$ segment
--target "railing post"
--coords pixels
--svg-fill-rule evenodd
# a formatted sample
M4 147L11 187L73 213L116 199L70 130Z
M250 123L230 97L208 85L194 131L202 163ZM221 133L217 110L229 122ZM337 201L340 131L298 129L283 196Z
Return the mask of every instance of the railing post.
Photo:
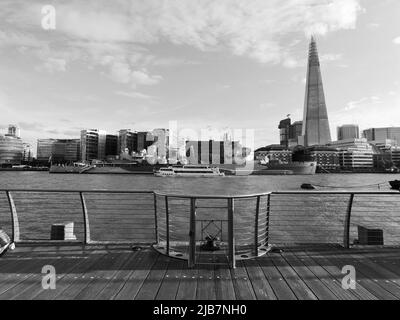
M169 255L170 247L170 243L169 226L169 209L168 200L168 196L165 196L165 202L166 220L166 254Z
M196 198L190 198L190 216L189 237L189 249L188 262L188 266L189 268L193 268L195 266L196 262Z
M234 227L234 199L232 198L228 198L228 258L231 269L236 267L235 256L235 248Z
M269 231L270 213L270 207L271 197L271 193L269 193L267 197L267 203L266 220L266 241L265 245L268 246L269 244Z
M91 242L90 229L89 221L88 212L84 195L83 196L83 192L79 191L82 208L83 217L84 225L84 244L87 244Z
M254 227L255 225L254 234L254 255L257 256L258 256L258 233L259 219L260 201L260 196L257 196L255 220Z
M157 208L157 197L156 193L153 192L154 200L154 210L155 226L155 241L158 245L159 240L158 229L158 225Z
M12 196L10 192L8 191L6 191L6 193L10 209L12 225L12 235L11 239L13 242L17 242L20 241L20 233L19 222L16 207Z
M348 249L349 247L350 249L350 228L351 214L354 196L354 193L351 193L348 205L345 219L344 232L343 246Z

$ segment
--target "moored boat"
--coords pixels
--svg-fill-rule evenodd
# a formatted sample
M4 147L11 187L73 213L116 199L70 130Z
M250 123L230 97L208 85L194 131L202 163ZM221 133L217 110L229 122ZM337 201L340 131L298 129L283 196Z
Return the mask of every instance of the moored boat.
M224 176L224 173L220 171L218 167L213 167L197 165L185 165L181 167L177 166L171 166L165 167L155 171L154 175L160 177L213 177Z

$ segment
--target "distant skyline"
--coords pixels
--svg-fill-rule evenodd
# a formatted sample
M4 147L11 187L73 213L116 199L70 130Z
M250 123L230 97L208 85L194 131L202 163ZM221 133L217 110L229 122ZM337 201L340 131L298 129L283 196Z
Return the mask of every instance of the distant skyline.
M278 122L290 114L293 121L302 120L304 99L307 55L310 35L315 33L321 62L321 68L332 138L336 138L336 127L343 124L358 124L361 130L373 127L400 126L400 0L286 0L252 1L232 0L210 1L189 0L167 1L158 0L134 1L55 1L1 0L0 6L0 132L6 132L8 124L18 124L21 129L21 138L33 144L37 138L79 138L80 130L86 128L104 129L113 133L120 129L144 130L167 127L170 120L177 120L179 126L197 129L208 128L256 129L256 147L279 142ZM42 30L42 5L52 4L56 10L56 30Z

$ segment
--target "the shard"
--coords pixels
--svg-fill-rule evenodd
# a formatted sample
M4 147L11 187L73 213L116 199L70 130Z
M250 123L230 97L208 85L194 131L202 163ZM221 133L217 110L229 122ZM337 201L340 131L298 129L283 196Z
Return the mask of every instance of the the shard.
M306 147L316 145L324 145L331 142L331 138L328 117L323 87L319 60L316 42L314 37L312 37L309 49L308 63L306 83L306 87L304 109L302 135L302 143L299 143Z

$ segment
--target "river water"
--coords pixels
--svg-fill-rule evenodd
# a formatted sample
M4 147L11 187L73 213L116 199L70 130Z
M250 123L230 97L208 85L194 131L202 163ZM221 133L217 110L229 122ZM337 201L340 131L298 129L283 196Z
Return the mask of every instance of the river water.
M241 194L276 191L299 190L302 183L309 183L322 186L321 190L329 190L333 187L352 190L378 190L378 186L373 184L380 184L380 190L389 190L390 186L387 181L400 178L400 174L328 174L306 175L278 175L256 176L230 176L210 178L157 177L150 175L122 174L50 174L46 172L5 172L0 172L0 188L16 188L63 189L99 189L122 190L155 190L182 193L199 194Z
M328 174L306 175L232 176L208 178L157 177L150 175L124 174L50 174L46 172L16 172L2 171L0 175L0 189L22 189L89 190L97 189L116 190L161 191L181 194L224 195L250 194L277 191L300 190L302 182L320 186L320 190L344 190L353 191L362 190L381 191L390 190L389 180L399 179L400 175L396 174ZM269 237L275 243L299 242L304 243L337 243L342 241L344 219L349 201L349 195L322 195L276 195L271 200L270 230ZM92 240L124 240L154 242L154 200L152 194L118 194L114 195L85 193L86 203L89 215ZM22 239L49 239L51 225L55 223L75 222L75 235L82 241L83 235L82 208L78 193L38 193L12 192L17 210ZM351 231L352 241L356 239L358 225L384 229L385 243L400 244L400 218L398 210L400 199L397 195L376 195L360 195L354 198ZM247 226L251 233L255 214L255 200L235 201L235 213L238 231L237 238ZM170 215L175 219L170 227L177 230L174 236L187 237L188 204L174 206L171 199ZM5 192L0 192L0 226L10 232L11 224L9 207ZM157 201L159 207L159 217L165 217L162 206L165 201ZM263 198L260 211L266 213L266 204ZM178 221L187 223L179 226ZM219 206L227 204L222 201Z

